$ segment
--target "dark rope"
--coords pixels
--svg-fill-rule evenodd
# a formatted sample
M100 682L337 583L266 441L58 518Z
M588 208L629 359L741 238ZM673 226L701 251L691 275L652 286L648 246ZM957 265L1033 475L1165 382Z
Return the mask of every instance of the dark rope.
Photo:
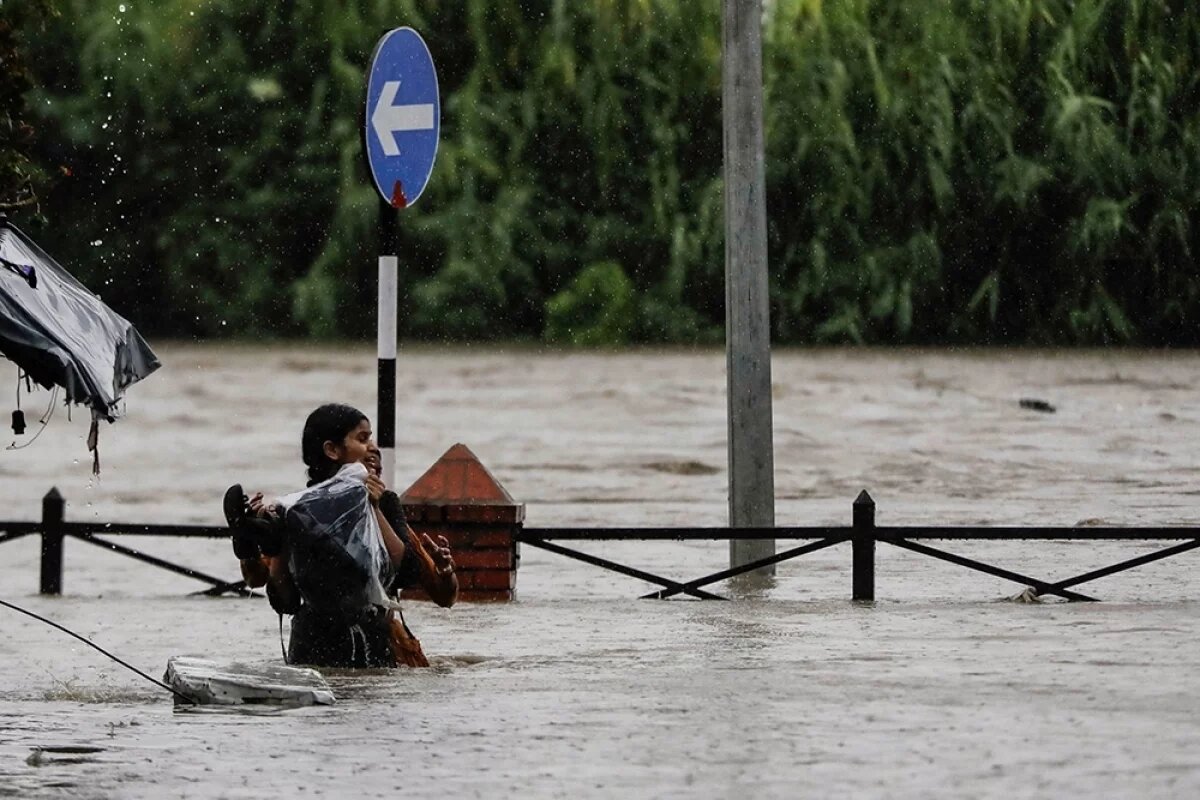
M150 676L100 647L82 636L53 621L8 602L0 599L0 604L11 609L24 614L64 632L95 649L104 655L154 684L171 692L178 697L193 705L198 705L197 701L166 684Z

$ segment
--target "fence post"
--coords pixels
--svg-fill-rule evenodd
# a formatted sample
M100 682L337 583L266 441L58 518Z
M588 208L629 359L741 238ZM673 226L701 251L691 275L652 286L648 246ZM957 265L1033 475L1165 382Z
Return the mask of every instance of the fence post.
M44 595L60 595L62 591L62 575L63 541L62 523L65 516L65 500L56 488L52 488L43 498L42 511L42 541L40 571L40 593Z
M875 503L867 491L863 490L853 503L853 524L854 532L852 540L853 554L853 600L858 601L873 601L875 597L875 540L873 532L875 525Z

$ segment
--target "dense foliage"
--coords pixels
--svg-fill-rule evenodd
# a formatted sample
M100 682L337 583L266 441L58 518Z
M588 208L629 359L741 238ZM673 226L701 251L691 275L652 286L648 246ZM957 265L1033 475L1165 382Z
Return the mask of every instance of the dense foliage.
M28 120L27 95L33 84L33 76L20 41L20 31L40 31L45 21L54 11L47 0L35 0L6 6L0 1L0 211L6 212L27 207L37 213L40 195L50 178L31 156L36 132Z
M232 0L55 0L61 14L25 43L41 87L30 94L44 164L71 168L43 203L44 227L30 226L52 251L147 330L178 335L364 335L372 329L378 203L360 161L363 72L373 43L386 28L408 23L425 33L438 63L443 96L443 143L430 189L401 219L402 327L407 336L460 339L537 337L586 344L632 341L720 341L724 304L720 109L720 0L300 0L286 4ZM1152 0L770 0L764 19L772 319L776 341L1198 343L1200 277L1195 265L1200 180L1200 6Z

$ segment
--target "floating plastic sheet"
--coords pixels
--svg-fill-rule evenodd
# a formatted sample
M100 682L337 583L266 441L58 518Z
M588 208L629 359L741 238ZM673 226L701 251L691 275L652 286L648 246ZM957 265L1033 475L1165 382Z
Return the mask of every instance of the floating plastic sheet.
M169 659L163 680L174 689L202 704L228 705L257 704L288 706L328 705L336 702L332 691L320 673L313 669L272 664L259 666L236 663L220 663L203 658L177 656Z
M63 387L68 403L87 405L96 417L112 422L119 416L117 405L125 389L161 366L154 353L134 327L79 282L6 218L0 217L0 353L15 363L33 380L45 388Z

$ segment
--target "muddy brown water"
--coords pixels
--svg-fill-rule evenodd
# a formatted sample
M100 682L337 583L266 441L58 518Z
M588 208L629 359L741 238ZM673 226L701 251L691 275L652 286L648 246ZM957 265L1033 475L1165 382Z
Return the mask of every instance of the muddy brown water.
M0 797L201 798L383 795L476 797L1115 796L1195 797L1200 790L1200 584L1194 552L1089 585L1103 604L1006 602L1022 587L880 545L876 604L851 604L848 545L781 565L772 585L756 589L719 586L735 603L637 601L650 585L525 547L516 604L438 609L412 603L407 616L436 662L433 670L330 674L338 706L278 712L176 712L163 692L62 634L0 609ZM780 524L846 524L861 488L876 497L879 524L1199 525L1200 359L1195 353L779 350L773 362L777 519ZM397 482L407 485L455 441L467 444L527 509L527 525L722 525L726 518L724 356L718 351L571 353L466 348L401 351ZM68 498L68 519L218 524L220 495L231 481L280 493L303 483L297 442L304 414L326 399L373 406L374 358L368 348L160 346L165 368L129 393L127 418L101 431L102 478L91 479L83 414L68 422L61 408L35 445L0 457L0 519L37 519L42 495L54 485ZM32 537L0 545L0 596L52 617L156 676L175 653L267 663L280 660L277 620L263 600L188 598L200 585L81 543L67 541L62 598L37 596L38 541ZM1058 579L1165 546L1159 543L989 543L946 546L1025 573ZM725 543L581 544L583 549L675 578L691 578L727 566ZM218 576L237 572L226 542L120 539ZM1020 407L1022 397L1046 401L1055 414ZM45 393L23 403L32 420Z

